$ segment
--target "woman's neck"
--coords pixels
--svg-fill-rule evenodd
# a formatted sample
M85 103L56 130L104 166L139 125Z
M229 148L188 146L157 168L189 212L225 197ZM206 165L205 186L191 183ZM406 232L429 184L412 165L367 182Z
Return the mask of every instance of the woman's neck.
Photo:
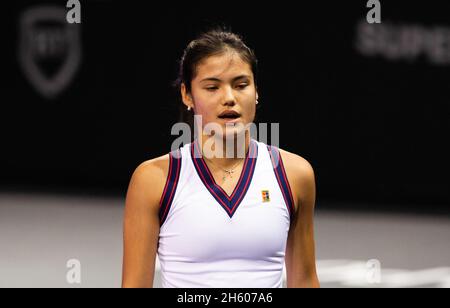
M211 161L215 164L225 169L227 169L233 166L240 161L245 159L249 150L250 142L250 135L247 131L245 134L238 137L228 138L219 137L202 135L200 140L197 141L201 147L202 156Z

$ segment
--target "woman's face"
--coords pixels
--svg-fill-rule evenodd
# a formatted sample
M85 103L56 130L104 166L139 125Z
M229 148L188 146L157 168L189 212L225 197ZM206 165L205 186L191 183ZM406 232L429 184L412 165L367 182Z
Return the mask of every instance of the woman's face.
M183 85L182 90L183 101L186 106L193 108L196 115L202 116L202 129L207 125L211 123L216 123L221 127L221 132L215 132L221 135L234 136L244 131L244 127L254 121L258 96L251 67L248 63L242 60L238 53L231 52L227 52L222 55L212 56L203 60L197 67L195 78L191 81L191 94L186 93L186 89ZM236 113L235 115L223 113L227 111L231 111Z

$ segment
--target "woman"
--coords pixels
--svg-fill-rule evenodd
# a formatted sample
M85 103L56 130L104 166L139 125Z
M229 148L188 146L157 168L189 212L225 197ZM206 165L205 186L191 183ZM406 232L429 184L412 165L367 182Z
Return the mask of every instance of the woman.
M206 287L269 288L282 286L283 266L286 265L287 287L319 287L315 264L313 221L315 200L315 181L312 166L302 157L256 141L250 137L247 126L254 121L258 99L256 83L256 59L254 54L237 35L224 31L210 31L189 44L184 53L180 67L180 91L185 108L201 118L197 123L200 132L192 143L162 157L145 162L136 169L131 179L127 195L124 223L124 238L123 287L153 287L156 254L160 259L162 287L199 288ZM207 133L207 126L215 127L214 134Z

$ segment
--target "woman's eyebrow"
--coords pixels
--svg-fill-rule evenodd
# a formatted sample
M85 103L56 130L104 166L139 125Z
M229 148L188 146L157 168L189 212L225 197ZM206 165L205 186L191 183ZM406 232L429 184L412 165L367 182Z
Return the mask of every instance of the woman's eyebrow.
M216 77L209 77L200 81L200 82L211 81L218 82L222 82L222 80ZM250 76L248 75L242 75L235 77L232 81L234 82L241 79L250 79Z
M234 78L233 81L234 82L241 79L250 79L251 77L247 75L241 75L239 76Z
M200 81L201 82L212 81L216 82L220 82L222 81L218 78L210 77L208 78L206 78Z

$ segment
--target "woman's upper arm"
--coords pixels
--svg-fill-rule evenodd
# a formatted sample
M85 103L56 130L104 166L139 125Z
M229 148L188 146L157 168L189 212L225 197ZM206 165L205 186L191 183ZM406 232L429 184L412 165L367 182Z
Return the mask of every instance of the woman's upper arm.
M287 287L319 287L319 282L317 277L315 251L314 228L314 214L316 194L315 177L313 168L306 160L297 155L284 153L283 160L288 160L285 164L288 177L297 206L296 212L291 223L288 239L286 253Z
M140 165L134 172L130 181L126 198L124 217L124 232L123 236L124 246L122 282L122 287L153 287L153 283L159 233L159 203L164 187L169 162L167 156L159 159L146 162Z

